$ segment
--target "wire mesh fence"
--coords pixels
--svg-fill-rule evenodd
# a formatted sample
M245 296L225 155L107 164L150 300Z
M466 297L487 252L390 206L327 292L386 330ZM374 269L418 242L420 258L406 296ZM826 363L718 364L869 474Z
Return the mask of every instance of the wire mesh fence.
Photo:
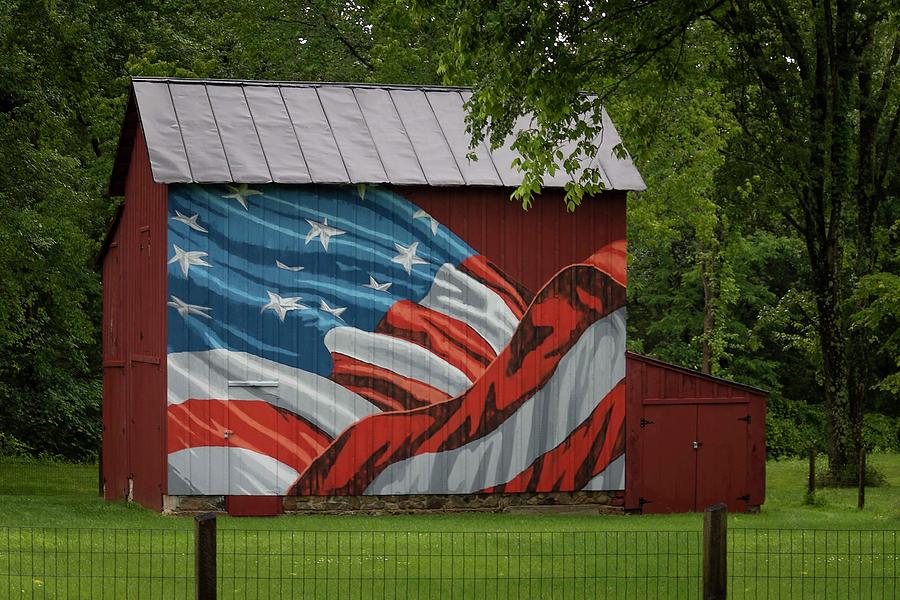
M525 531L491 532L308 531L273 529L241 529L219 526L216 538L216 577L219 598L284 598L461 599L700 598L702 593L703 531ZM0 527L0 598L194 598L194 531L185 528L128 530ZM728 591L731 598L897 598L900 585L900 550L897 531L866 530L730 529L727 535Z
M900 532L889 530L837 530L757 529L731 528L728 533L729 596L733 598L772 599L787 598L895 599L900 593Z
M155 530L139 529L0 527L0 598L117 599L121 598L176 599L193 598L194 554L193 530L188 529Z
M701 531L539 532L342 532L219 530L219 593L221 598L369 598L382 599L431 598L464 599L698 598L700 589Z

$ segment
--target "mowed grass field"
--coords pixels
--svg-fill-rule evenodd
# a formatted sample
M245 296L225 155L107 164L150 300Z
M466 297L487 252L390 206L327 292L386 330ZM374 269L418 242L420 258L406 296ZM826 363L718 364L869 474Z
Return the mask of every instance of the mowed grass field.
M702 515L595 516L470 513L384 516L285 516L274 518L219 518L219 591L222 598L682 598L699 598ZM133 504L105 502L97 496L97 467L0 459L0 598L190 598L193 590L193 520L189 517L162 516ZM804 505L807 464L798 460L767 463L767 500L759 515L729 515L729 569L731 598L896 598L900 592L900 455L871 455L869 462L887 476L886 486L867 489L866 510L858 511L855 489L820 489L816 506Z

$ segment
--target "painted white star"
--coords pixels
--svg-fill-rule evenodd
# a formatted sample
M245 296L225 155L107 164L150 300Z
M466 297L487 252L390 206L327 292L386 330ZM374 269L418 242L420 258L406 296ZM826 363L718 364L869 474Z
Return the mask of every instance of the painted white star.
M324 300L320 300L320 309L323 311L328 313L341 320L343 320L341 316L347 309L346 307L330 307Z
M186 224L191 229L203 233L208 233L208 230L198 224L199 213L192 216L188 216L177 210L175 210L176 216L170 219Z
M403 266L407 274L411 274L412 267L417 264L428 264L428 262L417 255L417 247L419 242L412 242L408 247L397 243L394 244L397 251L398 251L398 255L392 258L391 261L397 263Z
M262 192L249 188L247 184L243 183L238 186L232 186L230 185L226 186L230 192L222 197L226 198L235 199L242 205L245 210L249 210L248 203L248 197L256 195L262 195Z
M413 218L416 219L430 219L430 226L433 236L437 234L439 226L439 222L433 217L425 211L420 209L414 213Z
M290 266L276 259L275 264L280 269L295 272L299 272L305 268L302 266Z
M195 315L204 318L209 319L213 318L205 311L210 311L212 308L190 304L173 295L171 296L171 301L167 303L168 306L176 309L180 316L185 319L190 315Z
M309 307L299 304L300 297L283 297L273 292L266 290L269 297L269 302L262 307L260 314L268 310L274 311L283 323L286 315L289 311L305 309Z
M173 243L174 256L168 260L168 264L178 263L185 278L187 278L190 266L197 266L212 267L202 258L208 255L206 252L198 251L186 251L182 249L177 245Z
M387 292L391 286L392 282L379 283L375 278L370 275L368 284L363 284L363 287L367 287L376 291L380 291Z
M328 225L326 217L323 222L317 222L309 219L305 219L312 229L307 234L305 240L305 245L317 237L319 238L325 251L327 252L330 238L336 236L345 234L346 232L337 228Z

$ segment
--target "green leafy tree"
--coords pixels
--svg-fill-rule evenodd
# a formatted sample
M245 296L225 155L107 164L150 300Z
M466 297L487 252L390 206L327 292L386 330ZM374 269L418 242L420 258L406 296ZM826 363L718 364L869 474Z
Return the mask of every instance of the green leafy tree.
M710 55L719 58L725 90L741 132L739 158L749 179L755 174L763 178L752 200L765 203L805 243L821 358L830 468L837 477L851 479L862 432L862 409L871 384L872 351L862 335L850 326L853 305L847 302L856 281L874 272L878 253L876 234L897 191L898 133L900 84L896 81L900 51L900 9L892 0L779 1L729 0L631 2L612 0L608 3L445 0L439 10L457 15L451 28L452 49L445 54L441 66L448 77L472 82L475 88L469 122L476 141L488 135L495 144L511 132L518 116L529 112L535 115L530 127L516 138L527 176L517 196L527 202L540 185L542 174L554 169L561 147L576 139L581 153L593 150L599 104L664 52L677 47L697 28L711 26L726 43L710 45ZM596 189L597 174L587 172L568 192L569 206L577 205L583 192ZM596 92L595 97L580 94L584 89ZM564 166L574 173L571 159Z

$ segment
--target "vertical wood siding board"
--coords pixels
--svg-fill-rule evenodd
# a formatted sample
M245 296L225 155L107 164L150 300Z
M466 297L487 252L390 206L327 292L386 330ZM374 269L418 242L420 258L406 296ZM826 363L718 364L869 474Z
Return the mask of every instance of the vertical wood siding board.
M316 90L334 139L346 166L351 183L387 183L388 179L382 164L351 89L346 87L320 87Z
M478 160L472 162L466 157L469 151L470 138L466 132L464 102L460 93L456 91L445 92L426 92L425 94L444 136L447 141L458 167L468 185L482 185L495 186L502 185L502 180L483 141L478 144L474 151Z
M349 183L350 179L345 162L338 148L315 88L311 87L282 87L280 91L293 128L313 183Z
M181 130L168 85L159 85L154 83L134 82L134 91L139 119L137 129L145 132L135 141L135 147L144 140L151 149L149 156L154 178L162 182L185 182L192 181L193 177Z
M240 86L245 105L251 121L256 139L259 145L260 152L262 156L267 175L266 182L270 182L274 181L272 172L263 142L261 137L259 128L254 117L253 112L248 99L245 86Z
M361 112L366 122L390 182L395 185L420 185L428 183L418 157L390 94L386 89L360 88L353 90Z
M212 104L212 101L209 95L208 87L205 83L203 86L213 119L219 139L220 144L222 145L225 161L229 174L229 180L234 182L234 177L228 157L228 151L224 141L222 138L221 129L217 121L215 110Z
M178 119L194 180L200 182L220 182L231 177L226 164L225 153L202 84L170 84L169 87L176 115ZM223 114L223 119L228 119L231 115Z
M302 161L304 165L304 168L311 182L313 181L310 169L305 155L298 135L286 101L285 101L283 93L283 88L279 86L277 89L289 124L297 146Z
M424 92L417 90L395 90L389 91L412 144L424 173L431 185L440 186L451 186L464 185L465 181L456 164L449 146L444 138L433 112L430 109Z

